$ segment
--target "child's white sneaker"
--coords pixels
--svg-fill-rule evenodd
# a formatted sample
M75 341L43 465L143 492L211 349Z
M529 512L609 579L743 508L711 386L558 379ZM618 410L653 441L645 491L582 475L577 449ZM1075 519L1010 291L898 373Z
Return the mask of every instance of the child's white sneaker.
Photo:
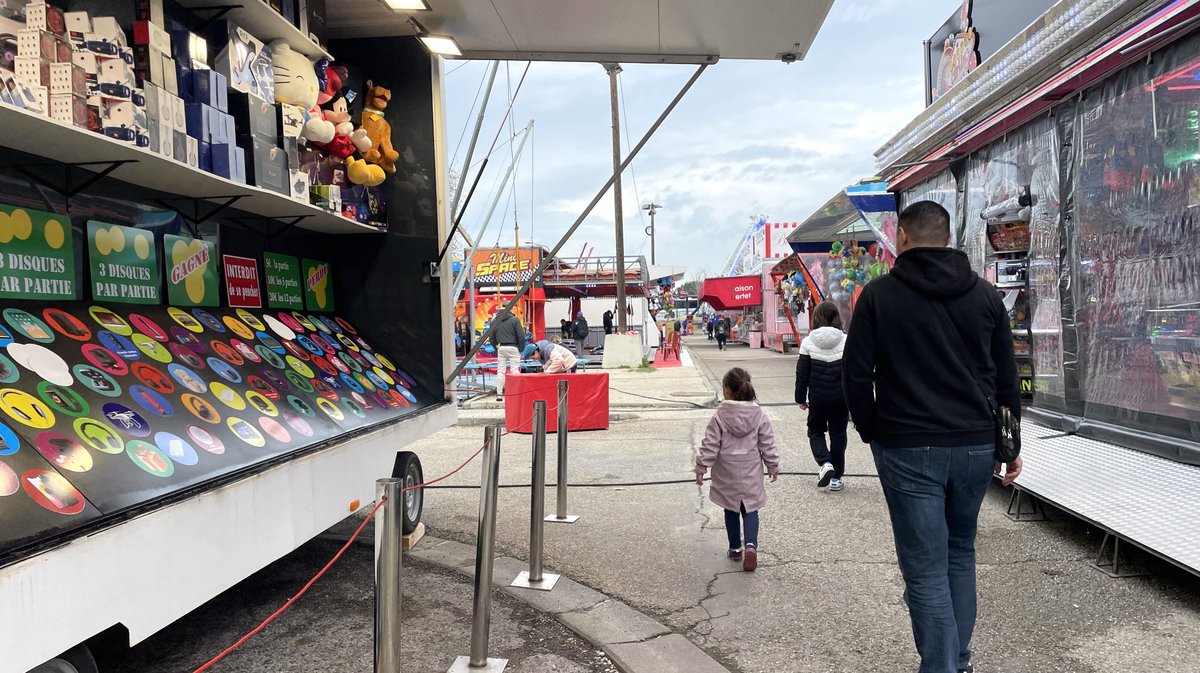
M843 489L844 485L842 480L837 478L832 478L829 484L829 490L832 492L840 491Z
M834 475L835 470L832 464L827 462L822 465L819 471L818 480L818 487L821 488L826 487L830 482Z

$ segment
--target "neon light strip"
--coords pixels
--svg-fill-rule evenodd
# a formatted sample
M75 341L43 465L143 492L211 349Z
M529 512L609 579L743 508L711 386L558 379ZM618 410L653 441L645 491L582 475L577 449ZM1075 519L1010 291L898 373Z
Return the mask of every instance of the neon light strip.
M1200 0L1176 0L1083 59L1078 63L1019 99L1000 112L985 120L926 156L926 161L940 159L946 153L975 138L1000 122L1012 116L1049 92L1082 74L1097 62L1113 55L1132 42L1142 38L1147 33L1174 18ZM926 170L927 166L915 166L908 169L889 182L894 185L902 184L914 176Z

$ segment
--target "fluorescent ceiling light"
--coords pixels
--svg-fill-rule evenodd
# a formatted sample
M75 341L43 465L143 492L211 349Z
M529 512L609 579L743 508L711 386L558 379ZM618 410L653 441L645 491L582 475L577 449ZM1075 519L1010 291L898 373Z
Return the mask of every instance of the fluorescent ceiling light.
M434 35L423 35L418 38L431 53L444 56L462 56L462 52L460 47L456 41L451 37Z
M397 11L431 11L430 7L425 0L382 0L390 9Z

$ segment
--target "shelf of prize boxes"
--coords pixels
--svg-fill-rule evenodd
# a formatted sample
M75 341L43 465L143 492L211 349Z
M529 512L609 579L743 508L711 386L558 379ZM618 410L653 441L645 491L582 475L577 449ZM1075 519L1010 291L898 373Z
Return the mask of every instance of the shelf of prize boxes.
M243 28L255 37L265 43L278 39L285 39L294 50L314 59L323 57L332 60L332 56L287 19L271 8L265 0L242 0L240 5L229 0L178 0L180 5L191 10L222 10L234 5L224 16Z
M128 183L182 196L206 199L239 195L243 197L232 206L238 210L272 219L288 220L300 216L307 216L296 224L298 228L330 234L379 233L382 229L345 218L340 215L276 192L230 180L104 135L58 122L44 115L0 104L0 146L63 163L103 162L134 160L115 169L109 176ZM104 166L91 166L92 170L101 171Z

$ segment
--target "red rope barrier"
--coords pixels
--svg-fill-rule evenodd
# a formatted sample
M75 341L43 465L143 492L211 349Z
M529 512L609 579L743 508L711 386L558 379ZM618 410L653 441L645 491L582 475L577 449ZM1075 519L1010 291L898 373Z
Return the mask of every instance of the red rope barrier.
M194 673L203 673L219 662L265 628L268 625L289 608L313 586L347 550L359 535L374 515L386 502L386 498L382 498L375 506L347 541L329 562L306 584L281 607L232 645L194 671Z
M279 608L256 627L230 646L198 668L192 673L203 673L222 660L262 630L294 604L300 598L340 559L358 537L381 507L387 502L386 498L381 498L366 516L362 522L346 542L326 565L294 595ZM405 488L405 492L438 483L459 472L479 456L486 447L485 443L464 462L448 473L432 480Z

